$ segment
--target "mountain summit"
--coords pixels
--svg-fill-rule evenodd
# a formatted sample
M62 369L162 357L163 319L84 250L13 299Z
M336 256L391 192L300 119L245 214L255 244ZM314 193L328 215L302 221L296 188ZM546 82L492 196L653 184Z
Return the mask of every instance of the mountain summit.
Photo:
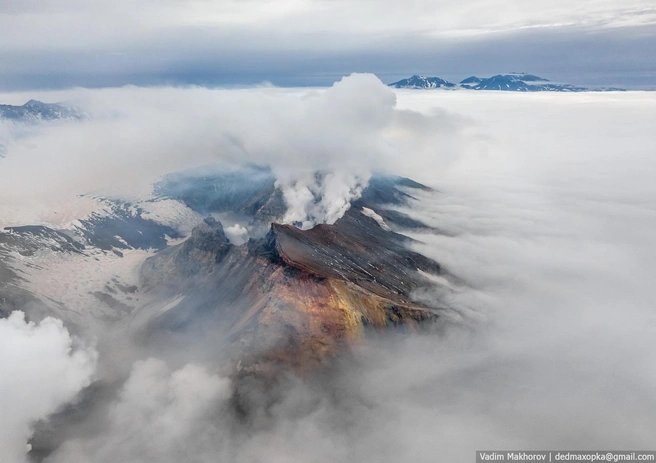
M83 114L75 108L61 103L46 103L32 99L21 106L9 105L0 105L0 119L8 119L23 122L29 122L48 121L60 119L81 119Z
M497 75L487 78L481 78L472 76L460 82L461 87L476 90L491 90L514 91L530 92L537 91L550 91L571 92L588 91L589 89L582 87L578 87L567 84L553 83L546 79L532 74L516 73Z
M389 84L389 87L409 89L433 89L438 88L480 90L514 91L529 92L549 91L562 92L605 91L624 91L624 89L616 88L591 88L576 86L565 83L557 83L532 74L520 73L510 73L508 74L500 74L485 78L471 76L456 84L437 77L414 76Z
M455 88L456 84L447 81L437 77L429 77L414 75L408 78L388 85L395 88L429 89L440 88Z

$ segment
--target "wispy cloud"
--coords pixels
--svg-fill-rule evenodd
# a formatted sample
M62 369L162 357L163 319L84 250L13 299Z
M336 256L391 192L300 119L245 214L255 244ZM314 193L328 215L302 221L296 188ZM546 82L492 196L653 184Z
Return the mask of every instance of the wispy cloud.
M28 440L32 433L32 426L38 419L44 419L75 398L79 391L90 384L96 363L96 352L91 348L74 347L73 340L61 321L46 317L40 324L26 322L23 312L13 312L7 319L0 319L0 348L4 354L0 367L0 408L3 418L0 427L0 457L4 461L25 462L28 449Z

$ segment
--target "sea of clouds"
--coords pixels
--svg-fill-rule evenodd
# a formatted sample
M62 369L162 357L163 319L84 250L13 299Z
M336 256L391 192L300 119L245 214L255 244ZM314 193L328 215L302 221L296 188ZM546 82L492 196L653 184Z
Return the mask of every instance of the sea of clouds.
M656 431L656 349L656 286L656 194L649 173L656 171L656 95L648 93L518 94L499 92L391 91L371 75L354 75L326 90L260 88L240 90L210 90L199 88L128 88L46 94L40 97L82 101L97 115L94 120L40 127L37 134L14 139L0 163L1 217L21 223L52 223L55 210L67 217L86 209L76 195L95 191L131 197L147 197L150 183L170 171L217 162L270 164L289 207L286 219L306 225L337 219L375 171L404 175L434 187L403 211L433 227L435 231L411 232L415 249L439 261L450 278L443 286L416 295L447 306L440 335L381 335L370 340L350 358L317 379L288 378L278 389L264 392L254 387L239 392L252 411L246 419L234 414L234 383L208 365L126 355L128 374L102 417L93 416L96 435L72 435L46 461L55 463L110 462L231 462L470 461L479 449L614 449L651 448ZM94 365L121 359L103 359L103 350L73 339L61 324L51 319L31 325L17 312L0 323L3 356L0 367L2 417L0 461L22 461L33 423L58 410L99 375Z

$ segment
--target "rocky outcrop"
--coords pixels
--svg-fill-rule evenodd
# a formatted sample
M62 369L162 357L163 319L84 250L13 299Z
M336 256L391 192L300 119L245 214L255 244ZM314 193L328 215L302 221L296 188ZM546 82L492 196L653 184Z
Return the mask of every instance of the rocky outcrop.
M194 228L191 235L181 246L176 259L176 267L184 274L189 275L193 275L200 271L202 267L210 267L220 262L230 250L231 245L224 232L222 224L211 217L206 217L202 223Z

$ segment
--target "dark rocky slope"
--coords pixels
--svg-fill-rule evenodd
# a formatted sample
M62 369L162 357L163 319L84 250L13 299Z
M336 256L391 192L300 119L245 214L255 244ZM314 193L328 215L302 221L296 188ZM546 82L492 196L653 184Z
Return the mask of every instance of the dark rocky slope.
M251 240L240 246L232 245L225 236L221 223L209 217L194 230L190 238L180 245L164 250L146 261L142 268L142 292L151 302L134 314L131 325L148 344L170 346L173 338L184 346L202 339L204 345L215 345L217 355L224 355L242 371L266 371L281 363L302 370L315 367L341 350L357 344L366 331L395 327L414 330L429 326L438 319L437 307L429 307L414 300L413 291L431 284L419 271L438 274L442 271L437 263L408 249L409 238L382 227L375 219L363 214L362 207L373 206L370 195L381 197L375 188L364 196L334 225L320 224L309 230L302 230L291 225L272 223L265 237ZM391 202L404 202L408 193L396 188L382 188Z

